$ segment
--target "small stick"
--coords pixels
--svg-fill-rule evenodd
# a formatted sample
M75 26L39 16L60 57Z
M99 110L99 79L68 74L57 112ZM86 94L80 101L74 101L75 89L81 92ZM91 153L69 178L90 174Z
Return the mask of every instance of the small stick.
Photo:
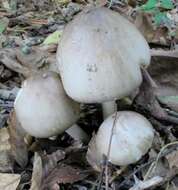
M108 150L106 159L105 174L105 180L106 190L110 189L109 188L109 182L108 167L108 161L110 154L111 149L112 139L114 131L114 128L116 124L117 118L117 112L116 110L115 115L112 128L110 137Z

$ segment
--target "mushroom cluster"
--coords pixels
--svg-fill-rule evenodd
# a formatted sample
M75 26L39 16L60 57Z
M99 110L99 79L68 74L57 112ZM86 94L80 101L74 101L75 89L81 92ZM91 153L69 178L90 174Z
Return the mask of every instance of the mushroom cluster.
M125 18L117 13L107 8L101 7L95 8L85 9L74 18L65 28L58 47L57 56L57 63L61 78L59 78L58 74L53 72L47 72L32 76L25 80L21 89L15 101L14 105L17 117L23 128L31 135L39 138L50 137L62 133L67 130L70 135L75 131L74 138L78 138L87 142L89 137L75 124L79 116L79 103L101 103L103 108L104 121L100 127L96 136L91 140L87 155L88 161L96 168L93 164L94 159L98 164L102 159L102 155L107 155L108 148L114 119L115 105L115 100L128 96L139 87L142 81L141 67L147 67L150 62L150 54L148 45L146 41L135 26ZM117 118L111 143L111 149L109 157L109 161L117 165L126 165L138 161L148 150L151 146L154 134L153 128L147 119L134 112L124 111L117 113Z
M140 67L149 65L150 61L150 54L148 45L146 41L135 26L122 16L115 12L103 7L99 8L96 8L85 10L74 18L73 21L68 24L65 29L60 42L57 54L58 65L65 91L70 97L76 101L84 103L102 103L104 116L106 117L114 112L114 100L122 98L129 95L132 92L139 87L142 81L142 77Z

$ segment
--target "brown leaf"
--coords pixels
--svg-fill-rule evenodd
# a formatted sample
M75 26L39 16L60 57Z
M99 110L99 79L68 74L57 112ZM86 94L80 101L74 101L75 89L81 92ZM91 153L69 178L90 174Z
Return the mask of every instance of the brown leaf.
M177 58L162 56L156 56L156 55L152 58L151 63L151 64L148 69L148 70L150 74L153 78L158 86L159 90L158 90L157 94L165 96L168 95L176 96L178 93L178 69Z
M51 171L56 167L59 161L65 158L65 152L61 150L56 150L58 151L51 153L53 154L47 155L43 158L43 179L47 176L48 176Z
M178 150L176 150L172 152L167 155L166 157L169 164L170 169L177 168L178 170Z
M137 110L143 111L143 110L148 112L154 117L159 120L166 121L176 124L178 124L178 120L177 117L171 116L169 116L167 112L163 109L158 101L157 97L157 93L156 93L158 88L155 82L150 76L148 72L144 69L142 69L143 82L142 83L140 87L140 91L139 93L134 100L134 106L135 106Z
M20 175L18 174L12 174L4 173L0 173L0 189L3 190L16 190L17 187L20 181Z
M39 154L36 152L34 157L33 170L31 182L31 185L30 190L41 190L42 173L42 160Z
M140 12L141 13L138 13L135 20L135 24L144 36L148 42L152 43L156 43L166 45L169 41L167 39L167 30L164 28L160 28L156 29L153 27L152 20L152 14Z
M69 183L71 184L78 181L82 180L88 176L88 174L79 168L63 164L59 165L50 173L50 175L43 181L42 185L43 184L42 188L43 190L50 189L55 189L58 184L64 184Z
M3 49L0 51L0 55L1 63L3 64L8 68L14 71L22 74L26 76L29 76L30 74L30 73L29 69L20 64L16 59L16 55L14 50L10 49Z
M94 134L90 142L89 143L87 154L86 156L87 160L92 167L97 171L101 171L101 164L100 164L102 160L101 156L100 155L99 153L98 155L98 151L97 149L95 140L96 140L95 136L97 135Z
M156 176L152 178L145 181L143 181L137 180L135 185L131 188L128 190L142 190L157 186L158 185L163 181L163 178L159 176Z
M177 96L178 94L178 69L177 58L173 57L166 56L156 54L152 59L151 64L148 69L149 72L152 77L155 81L158 87L155 92L158 97L160 96L162 97ZM175 111L178 111L178 104L167 101L162 103L165 104L169 107Z
M18 121L17 121L15 112L13 110L10 114L9 120L9 124L8 128L10 137L9 141L11 145L11 150L14 157L16 161L21 167L25 167L28 161L28 154L27 145L24 141L25 136L26 134Z
M27 54L25 54L21 51L20 47L19 50L17 47L15 51L9 48L5 48L1 50L0 51L0 56L2 64L3 64L8 68L18 73L20 73L27 77L32 76L30 75L45 71L57 71L57 67L55 63L55 54L50 53L49 54L47 50L38 48L33 48L31 49L31 53Z
M13 170L14 159L12 157L11 150L11 146L9 142L9 135L8 130L7 128L4 128L0 129L0 171L3 172L9 172Z

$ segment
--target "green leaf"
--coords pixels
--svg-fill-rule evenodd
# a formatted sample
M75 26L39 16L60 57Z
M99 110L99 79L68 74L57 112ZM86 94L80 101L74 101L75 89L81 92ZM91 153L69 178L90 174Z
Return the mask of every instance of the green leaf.
M145 4L140 7L142 10L147 11L148 11L155 8L157 3L159 2L156 0L148 0Z
M173 9L174 7L174 6L171 0L160 0L160 7L166 9Z
M62 31L56 31L54 32L47 37L44 41L43 44L47 45L52 44L57 44L58 43L62 33Z
M162 24L166 25L164 26L169 26L171 22L172 21L168 18L166 13L164 12L158 12L154 15L153 20L154 18L154 23L158 26Z
M151 11L156 8L171 9L175 8L174 7L174 6L171 0L148 0L145 4L139 7L141 10L147 11Z
M0 19L0 34L2 34L6 29L9 23L9 22L8 18L4 17L5 18Z

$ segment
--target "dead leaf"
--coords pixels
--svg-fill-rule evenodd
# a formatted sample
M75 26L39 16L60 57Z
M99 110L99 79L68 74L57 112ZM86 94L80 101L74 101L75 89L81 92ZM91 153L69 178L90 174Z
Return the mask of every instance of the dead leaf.
M156 176L148 180L142 181L137 179L135 185L131 188L128 190L142 190L147 189L152 187L156 187L155 186L160 184L163 180L163 178L159 176Z
M97 171L101 171L101 164L100 164L102 160L103 159L99 156L101 155L97 153L99 152L97 149L95 140L96 140L95 136L97 135L93 134L93 136L90 142L89 142L87 154L86 156L87 160L92 167Z
M27 145L24 140L26 134L25 132L18 121L17 122L15 111L13 111L10 113L8 129L9 131L10 139L9 139L11 146L12 153L17 163L23 168L27 165L28 159L28 154Z
M3 49L0 51L0 55L1 63L3 64L8 68L14 71L25 75L25 76L29 76L29 72L28 68L25 67L20 64L16 59L16 55L14 50L10 49Z
M17 187L20 181L20 177L22 177L18 174L12 174L4 173L0 173L0 189L3 190L16 190Z
M170 96L177 96L178 94L178 69L177 58L173 57L167 57L163 55L154 55L156 56L152 57L151 64L148 69L149 72L152 77L155 81L158 87L155 91L155 92L158 97L165 96L163 97ZM174 103L172 103L169 101L165 102L164 100L164 104L165 104L169 107L175 111L178 111L178 104Z
M74 167L70 165L60 164L62 165L59 165L51 172L49 176L46 177L42 183L43 184L42 189L42 190L51 189L55 189L58 185L58 190L59 188L59 184L65 184L69 183L71 184L78 181L82 180L88 176L88 174L79 168L78 167Z
M27 54L24 54L21 50L20 48L16 48L15 52L13 49L7 48L3 48L5 49L0 50L0 57L1 61L0 62L6 66L8 68L18 73L20 73L24 75L25 77L29 77L30 75L35 74L40 72L49 71L57 71L57 67L54 60L55 54L49 53L46 51L42 51L42 49L38 48L33 48L31 49L31 53Z
M34 157L33 170L31 182L31 185L30 190L41 190L42 173L42 160L39 154L39 153L36 152Z
M169 41L168 39L167 41L167 36L168 36L166 28L160 28L156 29L153 27L152 20L152 15L148 13L139 12L136 16L135 23L135 24L144 36L148 42L152 43L156 43L164 45L167 45Z
M57 151L52 153L52 154L47 155L44 157L43 157L42 161L43 159L43 179L50 174L50 173L57 165L59 161L64 159L65 157L65 152L61 150L57 150Z
M13 170L14 159L12 157L11 150L11 146L9 142L9 137L10 139L9 135L8 130L7 128L4 128L0 129L0 171L3 172L9 172Z
M166 158L169 164L170 169L177 168L178 170L178 150L174 150L176 151L173 151L167 155L166 154Z
M155 82L147 71L148 70L142 69L142 73L143 81L140 87L140 91L137 95L134 100L134 106L137 111L145 111L151 115L158 120L165 121L175 124L178 124L178 118L174 115L169 115L169 113L162 107L157 98L159 90L160 90ZM164 91L164 89L161 90Z

